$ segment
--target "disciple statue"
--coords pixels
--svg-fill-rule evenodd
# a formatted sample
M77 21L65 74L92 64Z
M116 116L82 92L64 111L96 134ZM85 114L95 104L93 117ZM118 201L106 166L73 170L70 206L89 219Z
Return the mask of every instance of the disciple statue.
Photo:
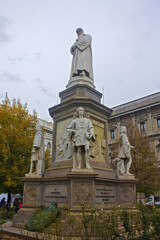
M74 152L76 152L76 159L77 160L73 159L73 163L74 167L76 165L78 169L81 169L82 167L82 161L83 151L84 153L84 165L86 169L91 169L89 162L90 157L90 153L89 149L90 145L90 140L95 141L94 129L92 124L90 120L86 118L84 118L84 109L83 107L79 107L76 112L77 119L72 120L71 124L67 127L68 134L70 138L73 142ZM77 161L78 164L75 164L74 161Z
M76 41L71 48L71 54L73 55L71 71L70 79L77 76L81 76L81 77L85 76L93 80L93 75L92 60L92 56L91 43L92 39L90 35L84 33L82 28L77 28L76 31L78 37L76 40Z
M28 173L31 174L44 175L45 167L45 159L44 142L44 138L42 128L42 126L38 124L37 126L36 124L36 134L34 138L33 145L32 153L31 158L30 172Z
M112 161L117 164L117 175L133 175L129 173L130 167L132 162L132 158L130 153L130 149L135 147L130 145L127 135L127 131L125 126L121 126L120 132L120 136L119 141L120 147L118 156L119 157Z

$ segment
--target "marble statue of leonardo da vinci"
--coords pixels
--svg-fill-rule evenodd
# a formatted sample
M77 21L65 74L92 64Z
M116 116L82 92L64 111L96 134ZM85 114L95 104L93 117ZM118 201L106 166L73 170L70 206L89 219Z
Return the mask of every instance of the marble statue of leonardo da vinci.
M91 43L92 39L90 35L86 34L84 34L84 32L82 28L77 28L76 31L78 37L77 38L75 42L71 48L71 54L73 55L71 71L70 79L77 76L85 76L93 80L93 75L92 58L92 54Z

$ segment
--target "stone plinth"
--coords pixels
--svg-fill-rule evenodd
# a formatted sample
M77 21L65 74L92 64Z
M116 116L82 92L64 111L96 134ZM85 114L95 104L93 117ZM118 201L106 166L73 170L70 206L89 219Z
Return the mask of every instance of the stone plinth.
M25 207L21 208L18 212L18 214L15 214L13 217L13 226L17 228L24 228L24 224L28 221L35 210L35 208L31 207L33 208L28 208Z
M135 206L136 202L136 180L129 178L125 179L121 179L109 177L106 170L105 175L103 172L103 176L95 172L95 169L93 169L94 172L70 172L65 178L62 173L62 175L58 177L56 176L39 178L23 178L24 184L24 192L23 207L14 217L13 221L15 227L19 227L25 224L25 223L29 218L32 214L35 208L42 205L44 206L48 206L52 203L57 203L59 208L68 208L72 211L79 211L82 206L92 206L96 207L100 209L110 209L114 204L119 205L122 207L131 207Z
M67 88L69 88L76 85L83 84L87 85L93 88L95 88L93 81L93 80L86 76L81 76L83 77L79 76L75 76L77 77L72 77L69 81L66 87Z
M122 180L125 179L125 180L130 179L135 179L135 176L132 174L128 175L126 174L122 174L124 175L119 175L118 178Z
M80 172L76 168L75 173L72 167L66 166L56 167L58 168L53 167L47 170L47 173L45 177L31 177L27 177L23 178L24 185L23 204L23 208L14 216L13 223L14 227L22 227L28 220L31 216L36 207L41 206L50 206L51 203L57 203L59 207L63 209L67 208L71 211L80 211L83 205L96 207L100 209L110 209L114 204L119 205L122 207L131 207L135 206L136 202L136 184L137 180L129 177L121 179L115 177L115 171L109 168L102 168L94 165L91 173L87 169Z
M68 99L75 97L86 97L91 99L100 103L101 101L102 94L98 91L91 87L85 84L77 84L79 85L75 85L59 93L59 98L60 96L61 102L62 102Z
M27 177L36 178L42 177L42 175L40 175L32 173L29 173L24 175Z
M108 119L111 114L112 110L108 108L100 103L102 95L92 87L85 84L77 84L73 86L70 85L67 89L60 93L61 103L49 109L49 112L54 121L52 158L51 165L45 172L45 176L41 177L27 176L23 178L24 184L24 198L23 207L20 213L28 209L33 209L37 206L43 205L48 206L52 203L57 203L60 208L69 208L71 211L80 210L83 205L95 206L100 209L110 209L115 204L125 207L133 207L136 203L136 181L133 176L125 176L122 178L116 178L116 171L111 168L110 162L108 156ZM78 169L76 164L73 164L73 156L75 153L71 143L68 138L67 129L68 126L75 117L75 112L78 107L83 107L85 111L85 117L89 119L93 125L95 137L95 142L90 143L90 158L89 163L92 169L86 169L85 162L83 165L83 169ZM14 225L22 222L22 218L19 223L17 216L14 221ZM84 162L84 153L83 153L82 162ZM23 224L24 223L26 214L24 214Z
M87 86L82 86L83 92L84 94L77 90L79 86L75 86L74 89L76 89L75 96L69 97L68 93L74 93L69 91L67 88L67 96L65 90L61 96L63 101L59 104L49 109L50 115L54 119L53 140L53 148L52 165L50 169L46 170L46 176L51 175L51 168L52 168L54 172L54 167L70 166L70 164L73 166L72 160L73 154L71 145L68 139L67 128L75 116L75 112L78 107L83 107L85 110L85 114L86 118L90 119L94 128L96 140L96 142L92 144L90 151L90 156L91 154L90 160L94 165L102 167L106 167L109 165L108 158L108 136L107 132L108 126L108 119L112 111L108 108L100 103L101 94ZM87 91L90 91L92 98L87 96ZM67 147L67 150L63 151L63 146ZM61 153L58 149L62 149ZM72 88L69 89L72 90Z
M77 173L93 173L93 169L92 168L90 169L80 169L74 168L73 167L72 172Z

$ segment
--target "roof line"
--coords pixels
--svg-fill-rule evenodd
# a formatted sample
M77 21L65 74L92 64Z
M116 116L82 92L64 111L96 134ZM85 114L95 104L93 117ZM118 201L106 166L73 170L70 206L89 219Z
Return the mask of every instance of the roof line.
M111 118L116 116L119 115L119 116L122 115L133 112L139 111L139 110L147 108L148 104L147 105L143 105L143 106L128 110L124 112L116 113L114 116L114 114L109 117ZM149 107L154 106L158 105L156 104L160 102L159 101L157 102L151 103L149 106ZM112 112L114 113L114 111Z
M143 99L153 96L160 95L160 92L156 92L158 93L151 94L144 97L139 98L125 103L118 105L114 107L111 107L111 109L117 108L125 105L129 105L134 102L136 102Z

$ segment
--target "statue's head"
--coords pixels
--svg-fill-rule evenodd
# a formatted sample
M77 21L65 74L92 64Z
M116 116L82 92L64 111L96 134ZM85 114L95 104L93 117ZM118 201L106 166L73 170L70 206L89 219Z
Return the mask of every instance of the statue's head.
M36 128L37 133L38 131L42 131L42 127L39 123L38 125L37 123Z
M76 111L76 115L78 118L81 112L82 116L84 113L84 108L82 107L78 107Z
M77 35L79 35L85 32L83 30L82 28L77 28L76 31Z
M125 126L121 126L120 131L120 133L126 133L127 131L126 127Z

